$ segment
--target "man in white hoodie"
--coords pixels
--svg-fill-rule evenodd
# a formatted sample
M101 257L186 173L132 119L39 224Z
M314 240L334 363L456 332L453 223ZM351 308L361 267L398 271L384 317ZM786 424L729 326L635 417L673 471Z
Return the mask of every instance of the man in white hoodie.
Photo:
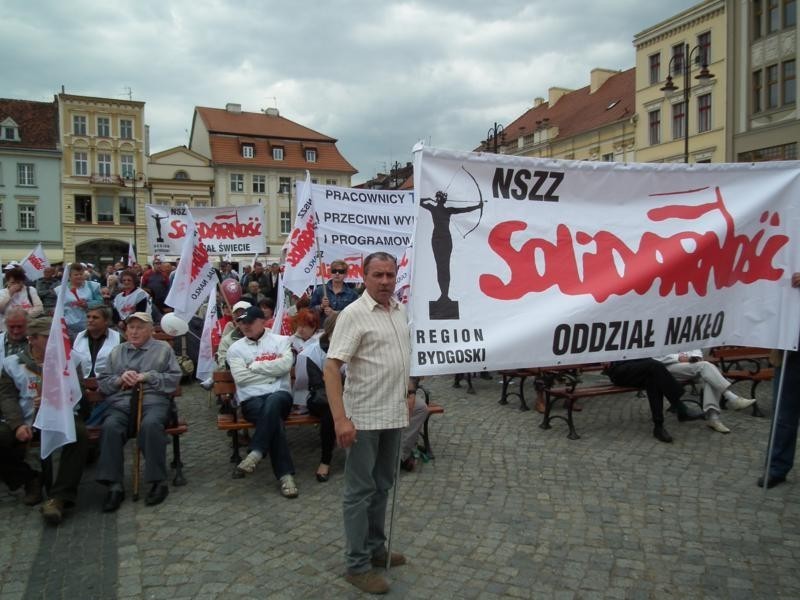
M705 413L707 427L721 433L729 433L730 429L721 422L720 415L720 408L719 403L722 396L726 398L728 406L735 410L740 410L754 404L757 400L743 398L734 393L730 388L732 384L723 376L715 365L703 359L702 351L698 349L664 356L659 359L678 382L683 383L691 381L703 383L703 409Z

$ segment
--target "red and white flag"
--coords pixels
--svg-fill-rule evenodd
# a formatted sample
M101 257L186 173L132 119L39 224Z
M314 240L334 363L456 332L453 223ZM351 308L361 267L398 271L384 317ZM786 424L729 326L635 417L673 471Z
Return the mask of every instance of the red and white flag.
M127 260L127 266L133 266L137 262L135 253L132 242L129 242L129 246Z
M33 426L41 431L41 459L47 458L57 448L76 441L74 417L74 408L81 399L81 391L74 360L71 355L72 348L63 314L69 279L69 269L65 268L45 352L42 379L40 407Z
M27 279L31 281L35 281L43 277L45 268L50 266L49 262L46 257L41 243L39 243L34 250L27 255L20 263L20 267L24 269Z
M209 298L205 317L203 330L201 335L196 374L197 380L204 381L211 377L216 368L216 363L214 359L214 351L212 341L212 332L216 329L218 320L217 311L217 300L216 287L212 287Z
M216 284L217 276L210 262L208 252L199 237L195 223L187 209L188 214L186 236L179 263L165 303L173 308L176 316L188 322L195 314Z
M315 284L319 258L316 251L317 250L314 212L311 195L311 185L310 172L306 171L306 181L298 187L297 212L293 229L284 246L286 256L282 281L284 286L299 297L311 286Z

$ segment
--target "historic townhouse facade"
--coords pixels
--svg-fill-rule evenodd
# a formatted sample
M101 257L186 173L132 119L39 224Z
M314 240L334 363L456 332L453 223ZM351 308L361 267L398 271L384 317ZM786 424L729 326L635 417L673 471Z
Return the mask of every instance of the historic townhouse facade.
M707 0L637 34L633 42L636 49L636 111L638 118L636 137L636 162L685 162L687 131L689 142L687 162L725 162L727 155L725 130L726 120L726 59L728 52L725 0ZM705 65L711 77L697 79ZM671 82L674 89L663 90Z
M190 146L192 151L211 158L214 169L214 201L217 206L231 206L263 203L265 208L267 246L270 259L277 260L291 228L296 205L295 182L305 180L305 171L309 169L313 181L317 183L349 187L353 176L357 171L341 154L336 146L336 139L312 130L279 115L277 109L268 109L262 113L242 112L240 104L227 104L225 109L196 107L193 119Z
M62 250L60 184L61 147L58 132L57 106L55 102L39 102L24 100L0 99L0 260L3 264L23 258L41 241L49 261L56 262L63 260Z
M476 150L493 152L497 144L497 152L511 155L564 159L617 161L624 162L634 159L634 68L620 72L597 68L591 71L590 84L577 90L554 87L549 88L548 99L536 98L533 107L503 128L502 133L488 137Z
M741 0L732 3L728 23L728 35L732 41L729 62L728 144L730 148L728 160L732 162L752 162L768 160L797 160L800 140L800 115L797 99L800 88L796 74L798 53L800 46L800 30L797 26L797 0Z
M105 265L127 255L128 245L135 238L138 251L146 247L144 211L146 178L147 129L144 120L144 102L72 95L61 92L57 98L63 153L62 178L63 230L64 256L67 261L77 260Z

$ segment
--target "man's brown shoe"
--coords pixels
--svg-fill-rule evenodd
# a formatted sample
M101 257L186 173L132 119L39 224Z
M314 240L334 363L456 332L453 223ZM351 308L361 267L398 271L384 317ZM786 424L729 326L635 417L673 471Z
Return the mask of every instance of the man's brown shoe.
M37 474L36 476L25 483L24 487L25 491L25 495L23 498L23 503L28 506L34 506L43 501L42 490L42 483L41 476Z
M43 518L46 522L52 525L58 525L62 522L63 518L64 504L62 500L56 498L52 498L47 500L40 510Z
M353 574L347 573L344 578L350 583L362 591L371 594L386 594L389 590L389 585L383 575L375 571L370 571L363 573Z
M405 565L407 561L404 555L396 552L392 552L391 555L390 567L395 567ZM382 567L382 568L386 566L386 555L385 553L381 555L373 556L371 560L371 564L376 567Z

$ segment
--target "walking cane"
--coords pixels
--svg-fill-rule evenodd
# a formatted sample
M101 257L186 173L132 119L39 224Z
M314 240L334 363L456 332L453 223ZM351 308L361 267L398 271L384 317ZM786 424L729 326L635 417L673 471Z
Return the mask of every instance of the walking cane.
M399 481L400 462L402 439L402 430L400 430L400 435L398 436L397 455L395 463L395 469L393 490L391 511L390 514L389 531L387 547L386 563L385 568L389 571L391 559L392 539L397 492Z
M140 483L140 459L141 455L139 445L138 437L140 430L142 418L143 404L144 387L143 383L139 383L138 388L138 399L137 406L136 425L134 439L134 447L135 453L133 467L133 500L138 502Z
M788 351L784 349L782 357L780 374L777 393L774 402L771 422L769 442L768 444L763 477L763 490L765 494L768 488L769 476L776 433L776 429L784 383L784 378L788 356Z

